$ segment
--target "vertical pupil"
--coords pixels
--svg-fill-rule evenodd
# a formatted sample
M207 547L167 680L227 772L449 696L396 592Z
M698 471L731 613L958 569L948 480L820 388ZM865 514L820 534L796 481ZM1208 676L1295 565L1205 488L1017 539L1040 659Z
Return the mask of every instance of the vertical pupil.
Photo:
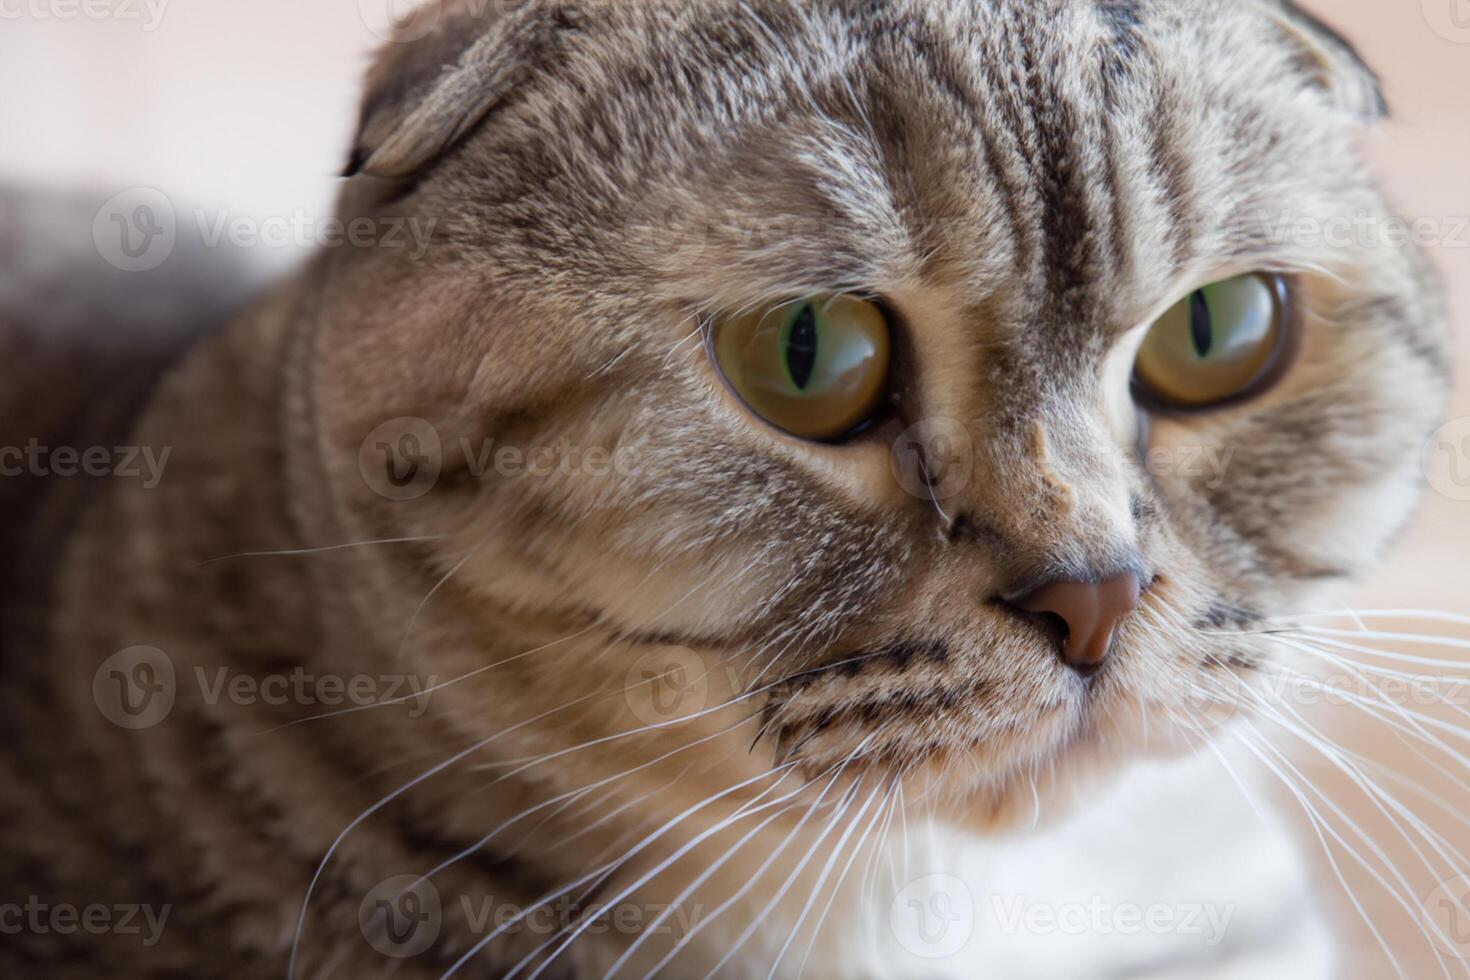
M1199 289L1190 296L1191 312L1190 321L1191 337L1195 350L1201 359L1206 358L1210 352L1213 341L1213 330L1212 319L1204 291Z
M787 335L785 355L788 370L792 381L796 388L804 391L810 382L816 366L818 333L815 313L811 304L805 304L792 322Z

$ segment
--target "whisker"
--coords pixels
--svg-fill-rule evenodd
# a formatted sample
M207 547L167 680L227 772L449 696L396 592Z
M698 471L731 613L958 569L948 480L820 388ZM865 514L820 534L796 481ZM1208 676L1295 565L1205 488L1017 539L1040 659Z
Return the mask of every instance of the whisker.
M503 831L528 816L571 797L575 798L586 792L608 785L658 764L677 754L728 734L737 725L723 731L719 731L680 746L638 766L602 779L586 787L571 791L533 805L515 816L504 821L478 840L440 863L403 890L410 891L424 881L432 878L446 869L478 852ZM487 789L508 777L501 777L482 789Z
M683 844L671 855L631 884L624 887L616 896L605 903L607 907L615 907L638 889L651 880L705 840L722 831L744 817L786 802L802 792L805 786L801 786L779 799L751 809L743 806L730 815ZM596 922L595 918L585 919L574 927L564 926L548 940L529 953L503 977L508 980L570 929L571 933L541 964L526 980L531 980L543 973L558 956Z
M702 334L706 325L700 316L692 314L687 318L695 322L695 328L684 336L672 346L663 359L663 367L666 369L677 353L689 340Z
M1463 763L1470 765L1470 761L1440 740L1430 735L1420 726L1427 725L1445 731L1461 738L1470 739L1470 731L1420 712L1413 711L1382 698L1376 700L1328 686L1309 675L1289 671L1283 667L1278 667L1283 675L1292 675L1297 683L1313 686L1318 690L1336 695L1352 703L1390 709L1414 727L1416 734L1440 748ZM1354 668L1340 658L1335 658L1306 644L1299 644L1283 641L1303 652L1318 654L1329 663ZM1375 688L1376 693L1382 694L1381 690ZM1371 681L1363 680L1371 686Z
M1371 619L1415 619L1451 623L1470 626L1470 616L1442 610L1404 609L1381 609L1369 610L1348 608L1341 610L1307 612L1272 618L1295 620L1334 618Z
M883 825L871 849L862 874L859 892L859 903L865 908L876 885L877 875L880 869L879 855L885 850L898 804L901 798L901 774L895 774L889 800L886 804L886 813Z
M681 783L695 763L691 761L670 781L654 789L612 808L604 810L600 816L558 841L549 850L555 854L572 842L588 835L605 825L615 820L627 811L667 792L673 787ZM528 832L519 844L507 852L507 856L513 855L540 830L539 826L533 830Z
M353 819L336 837L319 863L308 885L294 933L288 964L287 980L293 980L300 942L311 897L328 863L348 834L372 815L411 789L438 774L488 744L499 736L495 735L476 743L449 758L385 796Z
M890 786L873 818L864 830L838 877L812 931L812 936L798 966L797 980L803 976L807 964L819 938L821 930L841 890L845 880L869 835L885 815L891 815L891 804L895 787ZM805 908L790 935L794 939L807 913ZM782 958L779 954L766 980L772 980ZM821 880L813 890L812 899L820 892ZM840 851L845 839L834 848L834 853ZM854 825L862 817L860 812L853 820Z
M1444 973L1448 976L1450 972L1436 944L1431 938L1418 908L1412 902L1413 888L1398 867L1361 827L1353 820L1322 790L1308 781L1296 766L1292 765L1281 752L1273 749L1279 760L1312 789L1317 798L1327 804L1329 809L1346 824L1353 833L1383 864L1398 884L1398 888L1392 887L1366 863L1362 862L1390 897L1418 927ZM1441 872L1435 869L1399 822L1385 811L1378 798L1380 794L1402 811L1402 805L1379 790L1372 792L1356 774L1343 770L1353 780L1411 849L1432 875L1438 876ZM1444 839L1428 830L1414 817L1417 827L1434 849L1444 857L1439 842ZM1322 752L1336 767L1337 761L1330 753ZM1321 746L1308 742L1321 751ZM1346 843L1338 838L1340 845Z
M610 978L629 962L638 949L712 876L750 841L773 822L798 807L801 803L793 803L773 813L747 832L717 860L713 862L675 897L667 906L607 970L604 976ZM823 777L817 776L805 783L797 792L803 791L818 782Z
M860 776L857 783L846 793L822 832L799 861L794 869L770 900L740 934L723 956L704 976L704 980L710 980L719 973L764 922L788 892L827 837L837 825L855 798L864 778Z
M691 930L677 940L671 949L643 976L642 980L651 980L701 932L748 894L797 837L845 771L849 763L860 756L866 745L866 740L855 751L828 770L832 775L814 802L808 806L800 819L783 840L765 859L738 890L697 923Z
M1368 776L1349 754L1332 745L1309 725L1293 707L1284 703L1269 704L1264 702L1265 692L1249 691L1269 718L1309 746L1351 780L1408 845L1418 859L1431 874L1437 875L1442 873L1418 845L1410 832L1410 828L1451 868L1463 866L1465 858L1450 842ZM1411 905L1403 896L1412 894L1412 888L1388 857L1365 832L1268 742L1267 749L1280 758L1281 764L1313 791L1354 833L1389 870L1403 889L1402 893L1391 884L1328 825L1313 813L1314 808L1295 788L1284 772L1272 765L1253 744L1242 742L1286 784L1307 812L1320 839L1322 827L1369 872L1403 910L1418 922ZM1375 929L1341 874L1325 841L1320 840L1340 882L1371 929ZM1437 949L1432 950L1447 976L1448 970ZM1434 945L1422 923L1418 926L1428 943ZM1390 961L1394 956L1374 930ZM1214 745L1206 741L1223 763L1229 767ZM1290 721L1280 709L1288 710L1297 722ZM1333 663L1342 663L1341 658L1328 657Z
M880 795L881 787L875 786L860 809L848 822L842 834L834 843L816 881L810 890L801 910L785 941L772 964L767 980L773 978L781 962L793 943L843 851L846 844L868 810Z
M1318 839L1322 851L1343 891L1389 961L1399 980L1409 980L1397 958L1350 885L1323 833L1324 829L1351 856L1390 892L1394 891L1371 866L1322 819L1316 808L1287 776L1267 758L1264 753L1242 735L1241 743L1255 755L1267 769L1277 777L1302 807Z
M451 535L426 535L376 539L316 547L291 549L252 551L236 553L207 559L190 566L196 569L222 562L248 558L281 556L286 557L309 556L371 546L406 543L418 543L444 540Z
M325 869L345 838L359 825L386 806L419 785L501 738L527 727L596 696L598 692L592 692L501 730L452 755L420 775L390 792L358 815L339 833L322 857L308 884L294 933L288 964L287 980L293 980L295 966L299 953L300 941L311 898Z
M1348 637L1362 640L1377 639L1391 640L1415 645L1442 646L1457 649L1470 650L1470 641L1425 635L1374 631L1340 630L1321 627L1305 627L1299 631L1315 638ZM1360 648L1375 655L1401 662L1463 670L1470 670L1470 662L1427 658L1371 648Z
M398 654L401 658L414 628L420 616L431 600L448 581L469 562L490 539L488 534L478 542L432 586L415 608L403 630L398 646Z
M521 910L517 915L477 941L441 975L440 980L446 980L460 969L496 938L515 925L537 908L560 895L581 886L607 869L598 869L568 886L551 893ZM688 808L647 837L627 853L614 866L624 864L693 814L719 800L748 786L765 779L790 766L778 767L736 784ZM513 970L503 976L502 980L508 980L528 961L522 960Z
M1339 750L1308 724L1295 709L1283 704L1272 705L1273 720L1291 734L1309 745L1355 783L1405 840L1431 873L1437 873L1437 869L1427 861L1414 842L1391 815L1383 809L1380 800L1398 812L1451 866L1467 864L1465 856L1404 807L1401 802L1385 792L1373 781L1369 779ZM1290 712L1295 725L1282 714L1283 710ZM1441 848L1441 843L1455 853L1446 855Z
M523 652L477 668L459 676L410 694L398 697L305 717L268 729L253 733L255 735L267 735L308 722L321 720L425 698L430 694L509 663L515 662L581 637L598 627L594 624L576 632Z

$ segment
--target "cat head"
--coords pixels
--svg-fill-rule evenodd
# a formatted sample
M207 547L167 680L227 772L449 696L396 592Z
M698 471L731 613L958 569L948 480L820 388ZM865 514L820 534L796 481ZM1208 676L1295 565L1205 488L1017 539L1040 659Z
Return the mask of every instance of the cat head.
M448 0L383 55L371 78L342 208L373 221L416 218L433 232L425 255L379 246L327 256L315 345L316 408L334 498L366 536L434 536L428 570L474 601L647 644L678 644L732 667L760 716L764 744L819 771L847 758L904 772L943 772L949 788L1001 800L1024 773L1135 740L1135 729L1197 726L1225 688L1257 676L1288 653L1263 630L1376 557L1405 519L1418 491L1418 449L1440 410L1447 372L1437 286L1416 251L1380 234L1390 214L1364 168L1358 142L1384 108L1376 81L1346 42L1290 4L995 0L505 3Z

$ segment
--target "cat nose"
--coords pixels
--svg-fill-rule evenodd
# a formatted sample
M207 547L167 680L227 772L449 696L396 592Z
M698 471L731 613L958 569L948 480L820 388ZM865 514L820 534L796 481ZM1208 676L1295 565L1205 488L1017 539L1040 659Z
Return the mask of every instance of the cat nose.
M1032 614L1055 617L1066 630L1059 638L1062 658L1071 668L1084 675L1089 675L1100 667L1108 655L1118 622L1137 605L1141 590L1140 580L1136 574L1127 572L1099 582L1054 580L1008 603L1014 607Z

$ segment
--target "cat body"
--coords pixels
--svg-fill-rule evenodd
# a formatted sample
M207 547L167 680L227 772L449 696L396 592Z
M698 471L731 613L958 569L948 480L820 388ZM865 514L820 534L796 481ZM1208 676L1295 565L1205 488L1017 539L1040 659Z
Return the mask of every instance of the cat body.
M892 916L955 908L932 874L960 881L991 911L987 869L1012 838L1089 814L1121 764L1202 750L1218 708L1287 654L1264 629L1379 555L1417 495L1419 450L1447 386L1442 309L1428 264L1409 248L1335 249L1275 233L1280 217L1389 216L1356 147L1381 105L1372 78L1344 43L1290 5L930 0L478 4L448 0L387 47L372 75L341 208L344 220L435 220L427 251L351 246L329 250L225 327L195 342L132 412L124 441L169 457L159 481L104 480L81 500L37 494L24 555L48 559L44 590L6 598L4 863L7 887L61 905L169 909L161 940L27 930L0 949L0 965L52 975L528 976L979 976L995 943L979 940L939 955ZM847 444L798 440L754 418L721 381L701 334L722 311L828 292L881 297L897 321L895 417ZM1148 323L1203 283L1258 270L1289 277L1302 334L1293 364L1270 392L1213 413L1146 413L1130 401L1129 372ZM1142 588L1098 674L1085 677L1058 658L1054 638L1008 599L1050 579L1092 581L1127 572ZM1301 961L1322 966L1317 920L1299 908ZM1295 909L1302 875L1287 868L1261 889ZM1210 450L1223 469L1172 465Z

